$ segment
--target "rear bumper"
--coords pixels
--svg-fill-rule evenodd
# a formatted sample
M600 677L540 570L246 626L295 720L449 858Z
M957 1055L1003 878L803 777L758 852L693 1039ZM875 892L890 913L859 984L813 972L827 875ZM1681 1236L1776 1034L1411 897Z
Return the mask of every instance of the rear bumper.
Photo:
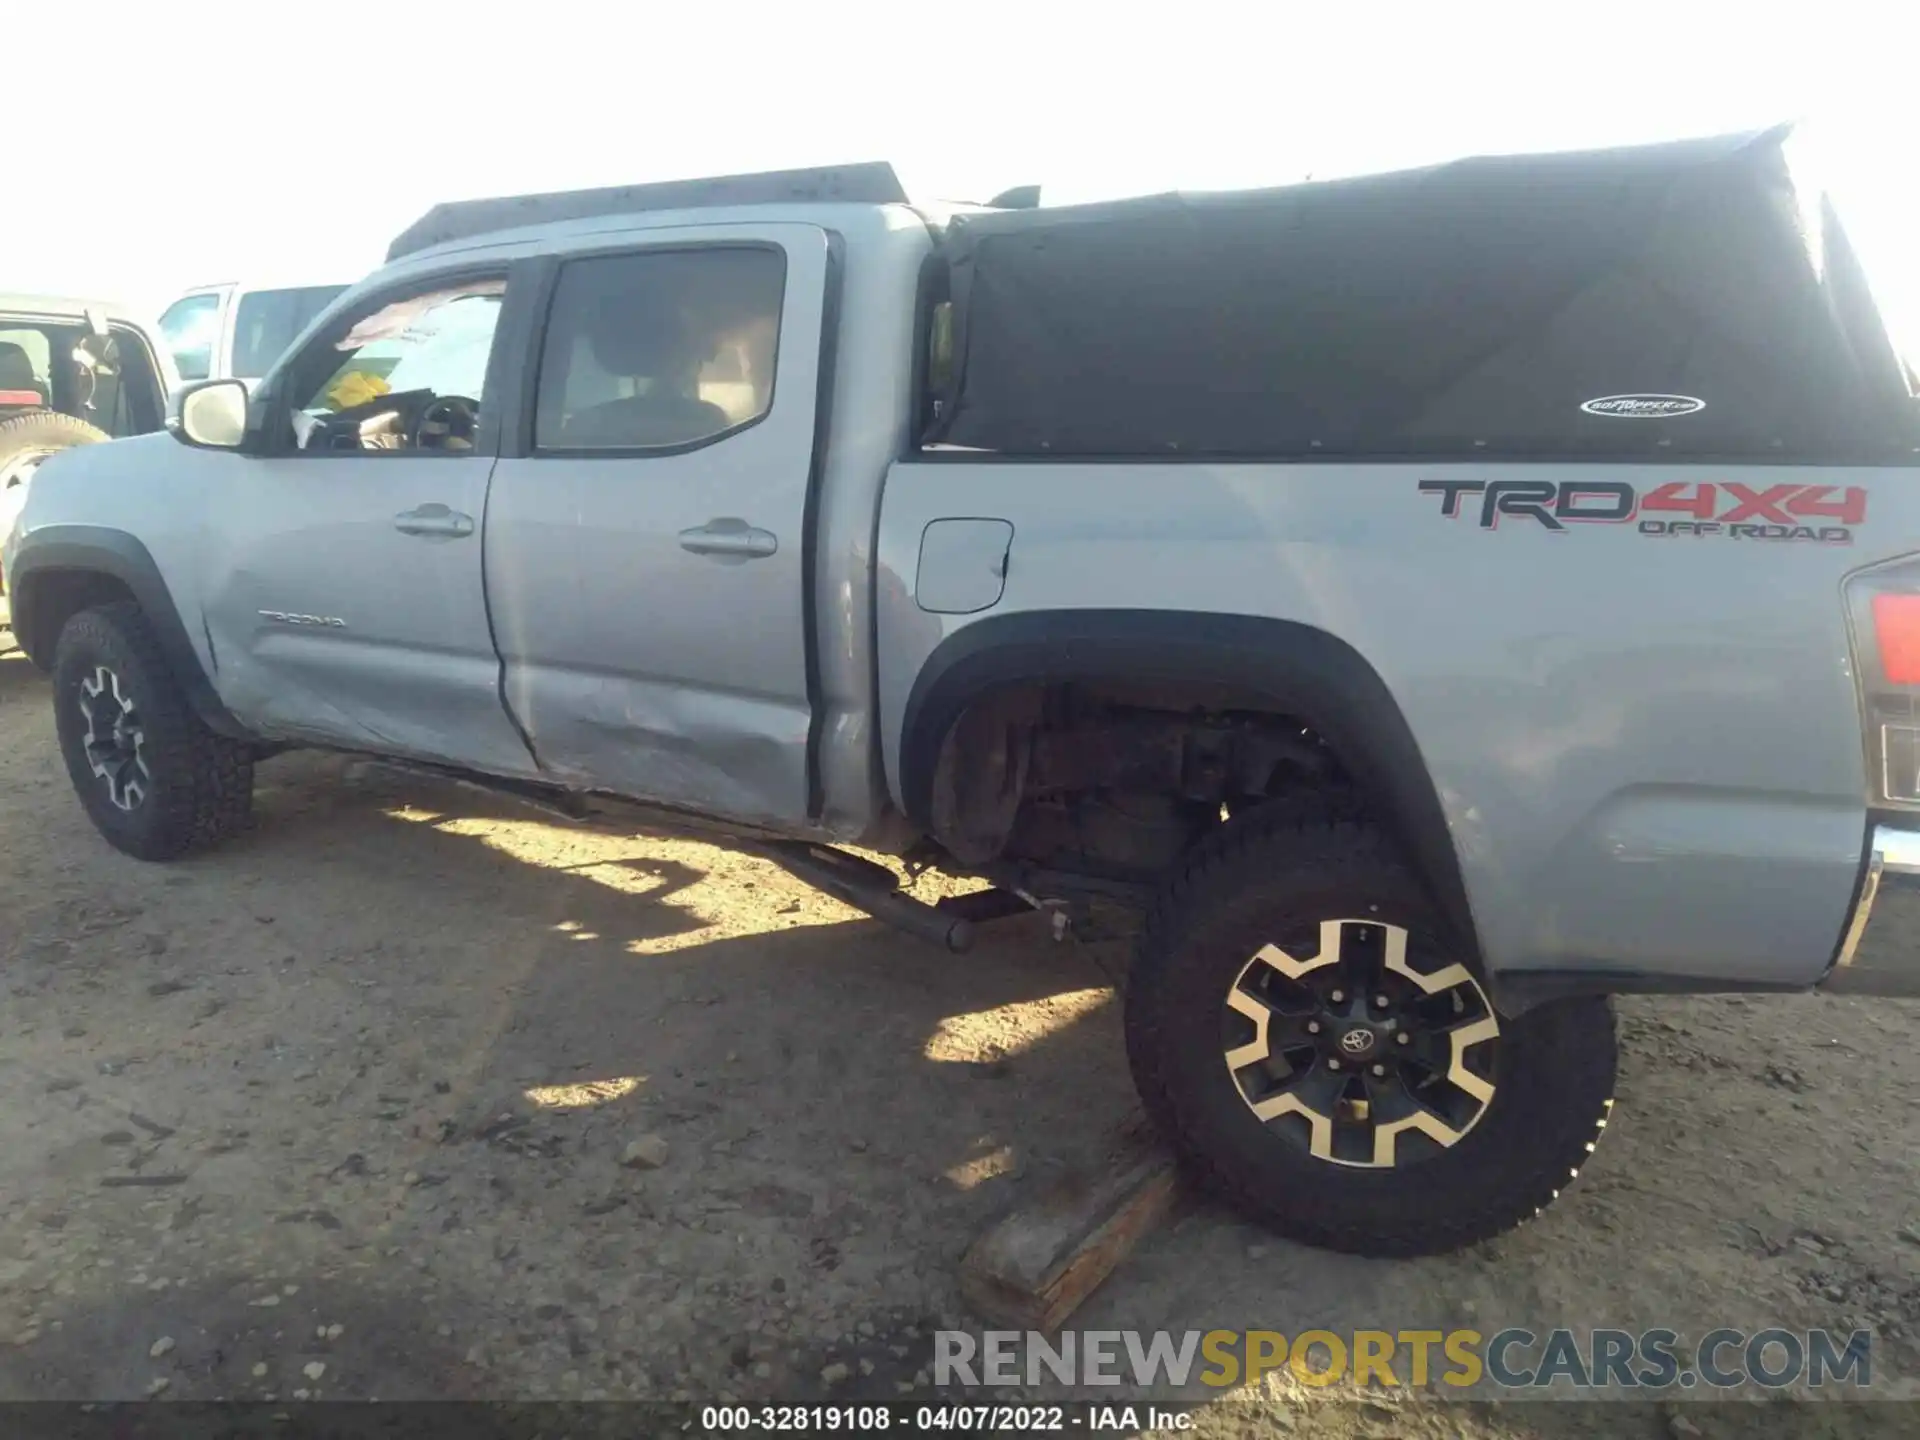
M1871 834L1864 878L1836 960L1819 987L1837 993L1920 998L1920 947L1891 955L1860 956L1860 946L1885 875L1920 875L1920 831L1877 825Z

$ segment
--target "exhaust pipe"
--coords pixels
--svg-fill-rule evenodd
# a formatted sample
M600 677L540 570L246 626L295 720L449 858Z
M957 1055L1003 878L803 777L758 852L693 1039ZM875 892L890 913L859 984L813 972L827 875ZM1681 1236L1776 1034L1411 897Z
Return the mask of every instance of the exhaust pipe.
M796 841L769 843L755 848L803 882L901 931L957 954L969 950L973 941L973 924L965 918L943 911L899 893L897 876L889 869L833 847Z

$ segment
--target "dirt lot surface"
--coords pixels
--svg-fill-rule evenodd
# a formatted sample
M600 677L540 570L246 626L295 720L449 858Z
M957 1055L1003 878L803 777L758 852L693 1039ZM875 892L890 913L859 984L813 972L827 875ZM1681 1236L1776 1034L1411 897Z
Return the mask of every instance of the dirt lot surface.
M955 1291L955 1259L1007 1203L1063 1169L1093 1160L1136 1115L1112 996L1095 956L1019 920L992 927L974 955L948 960L801 887L765 863L689 839L573 830L455 788L422 790L339 758L291 755L262 767L256 832L221 852L173 867L145 866L110 851L86 822L57 763L46 683L16 654L0 656L0 1086L0 1398L688 1397L700 1401L925 1396L932 1328L975 1327ZM1874 1326L1876 1391L1895 1393L1920 1372L1919 1006L1806 997L1623 1002L1621 1103L1595 1161L1558 1206L1519 1233L1457 1256L1414 1263L1371 1262L1291 1247L1199 1202L1148 1241L1073 1322L1089 1329L1532 1327ZM1297 1387L1210 1409L1203 1428L1224 1435L1755 1435L1784 1417L1736 1404L1522 1403L1487 1409L1395 1399L1356 1404ZM1911 1406L1819 1405L1821 1434L1903 1431ZM1920 943L1920 897L1885 899L1870 944Z

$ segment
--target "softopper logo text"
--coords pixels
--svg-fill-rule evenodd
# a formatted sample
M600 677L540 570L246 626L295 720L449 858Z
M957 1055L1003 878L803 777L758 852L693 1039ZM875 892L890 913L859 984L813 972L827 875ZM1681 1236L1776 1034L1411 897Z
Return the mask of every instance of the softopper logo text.
M1694 414L1706 408L1704 400L1689 396L1646 394L1606 396L1585 401L1579 408L1586 413L1602 417L1651 419L1672 418Z

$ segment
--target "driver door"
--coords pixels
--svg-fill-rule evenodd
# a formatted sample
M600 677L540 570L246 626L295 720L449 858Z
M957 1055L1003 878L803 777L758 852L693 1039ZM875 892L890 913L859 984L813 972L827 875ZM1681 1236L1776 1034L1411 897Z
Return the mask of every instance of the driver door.
M223 458L204 611L222 699L241 721L266 737L422 759L503 775L535 774L530 754L504 708L482 577L481 526L497 447L503 317L514 298L504 269L421 278L352 307L277 370L264 391L267 454Z

